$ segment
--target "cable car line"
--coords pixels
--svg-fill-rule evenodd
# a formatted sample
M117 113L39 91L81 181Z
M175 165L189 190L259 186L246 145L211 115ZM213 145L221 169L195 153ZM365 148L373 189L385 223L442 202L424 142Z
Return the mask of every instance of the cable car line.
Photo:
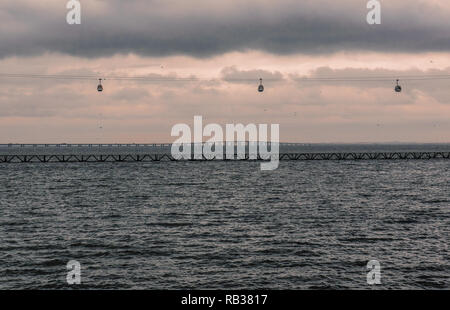
M106 80L125 81L154 82L188 82L211 81L238 82L254 82L256 79L244 78L212 78L208 79L196 77L163 77L135 76L105 76L101 77L90 75L69 75L47 74L6 73L0 73L0 78L35 79L64 80L98 80L97 91L101 93L104 89L102 82ZM400 79L407 81L422 81L445 80L450 80L450 75L427 74L429 75L400 75L396 77L390 76L365 76L343 77L336 76L332 77L303 77L291 78L292 81L302 82L375 82L396 81L395 92L399 93L403 90L399 83ZM258 92L262 93L265 89L262 78L259 78ZM268 78L264 81L277 81L275 82L287 81L284 79L280 79Z
M290 78L295 81L302 81L306 82L313 81L363 81L390 81L398 79L407 80L443 80L450 79L450 74L448 75L410 75L388 76L366 76L344 77L334 76L336 77L302 77ZM219 80L233 82L252 82L256 79L246 78L213 78L183 77L160 77L156 78L144 76L114 76L102 75L104 79L113 80L122 81L120 80L129 81L167 82L178 81L212 81ZM77 75L38 74L22 74L0 73L0 78L21 78L44 79L64 79L87 80L98 80L99 76ZM284 79L265 78L264 81L281 81ZM262 83L262 79L260 78L260 86Z

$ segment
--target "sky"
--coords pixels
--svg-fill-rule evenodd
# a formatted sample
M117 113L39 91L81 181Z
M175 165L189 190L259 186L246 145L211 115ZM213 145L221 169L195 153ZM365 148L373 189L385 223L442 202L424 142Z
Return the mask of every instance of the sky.
M366 22L367 0L270 0L126 0L81 0L81 25L70 25L66 23L67 0L1 0L0 5L0 143L146 143L173 142L176 138L170 135L172 126L179 123L193 124L194 115L202 115L204 123L280 124L280 140L286 142L318 143L397 142L450 142L450 79L400 81L404 91L399 94L393 91L397 76L450 75L450 2L446 0L381 0L381 25L370 25ZM29 74L87 76L93 78L76 80L5 78L2 74ZM348 78L361 77L393 77L383 81L305 81L304 78ZM115 76L127 77L140 76L158 81L127 81L107 80ZM96 92L97 78L105 78L103 93ZM257 93L258 79L263 77L265 93ZM179 78L196 78L189 81Z

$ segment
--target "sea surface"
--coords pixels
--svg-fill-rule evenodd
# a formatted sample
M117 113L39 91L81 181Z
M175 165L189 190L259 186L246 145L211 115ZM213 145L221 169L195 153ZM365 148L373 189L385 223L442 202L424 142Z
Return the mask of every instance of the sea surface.
M259 162L195 162L0 164L0 289L68 289L66 263L74 259L81 264L81 288L98 289L403 289L450 289L450 160L377 160L371 161L282 161L276 171L261 171ZM387 151L450 151L450 144L435 145L305 145L294 150L309 152ZM381 285L367 285L367 262L377 259L381 266ZM40 152L53 155L56 149L0 148L0 154ZM70 153L112 153L96 149L80 147L71 149ZM129 153L129 147L116 147L114 152ZM133 152L149 152L134 146Z

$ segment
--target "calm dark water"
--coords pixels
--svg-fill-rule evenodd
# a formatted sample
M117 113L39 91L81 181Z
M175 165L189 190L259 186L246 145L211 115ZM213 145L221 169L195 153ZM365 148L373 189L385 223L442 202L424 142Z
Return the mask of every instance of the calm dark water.
M0 165L0 289L66 288L66 265L69 260L78 260L82 265L82 288L121 289L243 289L270 288L274 289L343 288L373 289L366 282L366 263L374 258L381 263L381 288L420 289L450 289L450 255L448 248L450 237L450 172L448 159L427 161L281 162L278 171L260 172L260 164L255 162L80 163L60 164L20 164Z

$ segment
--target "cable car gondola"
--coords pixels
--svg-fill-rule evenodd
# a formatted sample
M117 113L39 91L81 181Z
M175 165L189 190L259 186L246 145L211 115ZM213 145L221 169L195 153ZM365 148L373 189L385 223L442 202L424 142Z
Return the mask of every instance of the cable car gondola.
M260 84L258 88L258 92L262 93L263 91L264 93L264 87L262 83L262 78L260 78Z
M402 88L399 84L399 79L396 80L397 85L395 87L395 92L400 93L402 90Z
M102 79L99 79L99 83L97 87L97 91L100 92L104 91L103 90L102 81Z

